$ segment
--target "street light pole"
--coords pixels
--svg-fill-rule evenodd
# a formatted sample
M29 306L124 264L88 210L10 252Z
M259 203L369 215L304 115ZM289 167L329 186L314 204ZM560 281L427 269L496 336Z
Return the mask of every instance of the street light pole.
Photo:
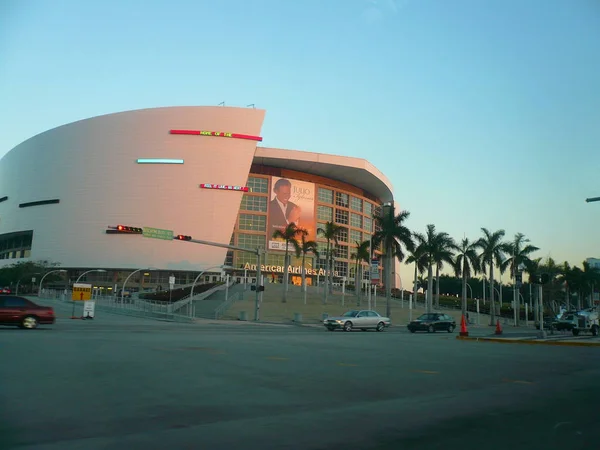
M192 314L192 304L194 292L194 289L195 285L201 276L209 270L216 269L216 268L225 269L232 269L234 268L229 266L223 265L219 265L217 266L213 266L202 270L193 281L190 293L189 310L189 315L191 318Z
M46 277L47 276L53 273L61 272L62 273L67 272L68 271L64 269L57 269L48 272L44 274L41 280L40 280L38 292L38 298L39 298L41 294L42 284L44 280Z
M123 284L121 295L121 303L123 306L124 299L125 285L132 275L141 271L151 270L155 270L152 268L140 268L130 273L126 279L125 280Z
M600 201L600 197L595 197L591 198L587 198L586 201L588 203L592 202L596 202Z

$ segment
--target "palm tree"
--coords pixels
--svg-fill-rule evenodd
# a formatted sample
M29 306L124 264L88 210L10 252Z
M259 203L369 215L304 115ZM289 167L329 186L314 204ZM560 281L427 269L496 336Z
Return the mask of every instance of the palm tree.
M434 255L434 259L436 264L436 273L435 275L436 283L435 300L436 308L439 309L440 290L440 272L443 268L445 262L454 267L455 263L454 258L454 250L456 247L454 240L448 235L445 239L441 239Z
M481 270L481 264L479 256L477 252L478 247L476 242L472 242L467 238L463 238L459 245L456 246L457 253L455 263L455 272L457 276L462 276L462 315L465 316L467 312L467 280L477 273Z
M538 247L528 244L529 240L521 233L517 233L514 237L513 241L507 244L507 253L509 257L505 259L501 266L501 270L503 271L507 268L509 269L513 279L514 285L514 294L513 296L514 306L516 313L515 318L516 322L515 325L519 327L520 317L520 298L518 294L517 287L516 275L530 260L530 255L539 249Z
M283 239L286 244L284 263L284 288L282 300L283 303L287 302L287 298L289 269L289 248L291 244L298 255L299 250L299 244L297 238L302 233L301 229L297 227L295 223L289 223L284 230L276 230L273 234L273 238L278 239Z
M374 215L374 219L377 231L373 234L373 248L377 248L382 244L384 253L384 282L386 290L386 316L391 317L391 277L393 257L397 258L399 262L403 261L405 256L404 249L411 251L414 249L413 234L404 224L411 214L407 211L402 211L396 215L394 205L390 204L383 207L380 212Z
M539 285L540 273L541 258L534 258L536 259L531 259L525 263L525 270L528 274L528 280L529 284L534 285ZM534 321L538 320L539 307L536 305L539 300L539 293L538 289L534 289Z
M561 289L559 285L558 279L561 272L561 268L552 257L548 257L544 262L540 264L540 278L544 278L543 289L543 297L542 302L546 302L549 307L552 307L555 296Z
M433 267L437 265L436 256L445 245L450 240L450 236L444 232L437 232L434 224L428 224L425 235L416 232L415 238L419 246L422 246L423 256L427 269L427 281L428 279L426 294L426 311L431 312L433 308Z
M370 241L367 240L362 242L355 241L356 251L351 254L351 258L355 260L355 291L357 298L357 306L360 306L360 301L362 286L362 262L369 263L369 253Z
M573 279L572 274L573 274L573 270L568 262L564 261L560 268L560 274L558 278L563 286L565 293L565 306L567 310L569 310L570 302L571 288L573 283Z
M337 247L338 243L338 236L342 229L342 226L336 224L333 222L329 221L325 223L325 228L317 228L317 235L321 235L326 239L327 243L325 258L326 258L325 290L324 303L327 303L328 296L328 292L329 276L333 273L332 262L332 253L333 255L332 241Z
M318 243L313 240L306 240L309 232L305 229L300 229L300 242L296 250L296 257L300 257L300 253L302 256L302 261L301 265L302 269L302 289L304 293L304 304L306 304L307 285L306 282L306 273L305 262L307 253L312 252L318 259L319 255L318 248Z
M592 266L585 260L582 265L583 265L583 288L582 290L584 295L588 300L588 307L593 307L593 296L596 285L597 287L600 283L600 270Z
M419 274L423 274L427 268L427 262L426 258L425 249L422 245L418 245L411 251L409 256L406 261L406 264L415 264L414 268L413 289L413 297L416 306L417 298L417 293L420 285L419 282Z
M487 228L481 228L482 232L484 236L477 241L476 246L482 250L480 255L481 265L481 270L485 273L487 268L489 268L490 303L491 319L490 325L494 326L495 322L494 282L494 266L500 268L504 260L504 252L508 249L507 244L502 241L505 235L505 230L498 230L494 232L490 232Z

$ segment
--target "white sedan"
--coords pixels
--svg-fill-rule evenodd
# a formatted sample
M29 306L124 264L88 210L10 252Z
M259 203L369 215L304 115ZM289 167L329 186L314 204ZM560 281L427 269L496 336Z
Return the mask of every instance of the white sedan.
M372 329L381 332L387 327L391 326L391 321L389 318L381 316L376 311L370 310L351 310L338 317L329 317L323 321L324 326L330 331L341 329L348 332L355 328L363 330Z

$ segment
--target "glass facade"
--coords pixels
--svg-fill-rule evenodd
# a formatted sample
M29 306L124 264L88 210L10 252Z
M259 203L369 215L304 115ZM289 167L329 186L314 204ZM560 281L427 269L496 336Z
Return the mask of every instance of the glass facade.
M336 187L338 183L332 181L332 185L323 184L321 179L315 182L315 216L313 224L318 228L325 229L327 222L333 222L343 227L338 236L338 245L331 244L334 257L334 277L347 277L354 274L354 263L350 256L355 252L356 242L362 242L369 239L373 230L373 216L380 208L379 204L368 198L351 191ZM270 176L254 173L248 179L249 192L243 196L235 232L236 236L236 245L246 248L266 247L268 223L267 213L270 196ZM305 262L307 268L318 269L326 269L325 258L327 243L323 236L317 233L315 238L318 244L319 258L311 253L307 254ZM256 256L250 253L235 251L228 253L227 262L231 261L236 269L242 269L248 264L253 267L256 263ZM284 253L280 251L267 251L264 258L264 265L284 267ZM301 266L302 257L298 258L292 252L290 260L292 267ZM297 174L288 177L312 182L312 176L308 174ZM276 277L281 277L282 273L276 273ZM267 170L262 173L273 173Z

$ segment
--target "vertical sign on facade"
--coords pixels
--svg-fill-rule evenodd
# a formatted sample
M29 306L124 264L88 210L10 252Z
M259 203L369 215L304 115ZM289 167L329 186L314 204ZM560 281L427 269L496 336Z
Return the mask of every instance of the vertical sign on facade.
M372 259L371 261L370 274L371 284L379 284L380 277L379 276L379 261L376 259Z

